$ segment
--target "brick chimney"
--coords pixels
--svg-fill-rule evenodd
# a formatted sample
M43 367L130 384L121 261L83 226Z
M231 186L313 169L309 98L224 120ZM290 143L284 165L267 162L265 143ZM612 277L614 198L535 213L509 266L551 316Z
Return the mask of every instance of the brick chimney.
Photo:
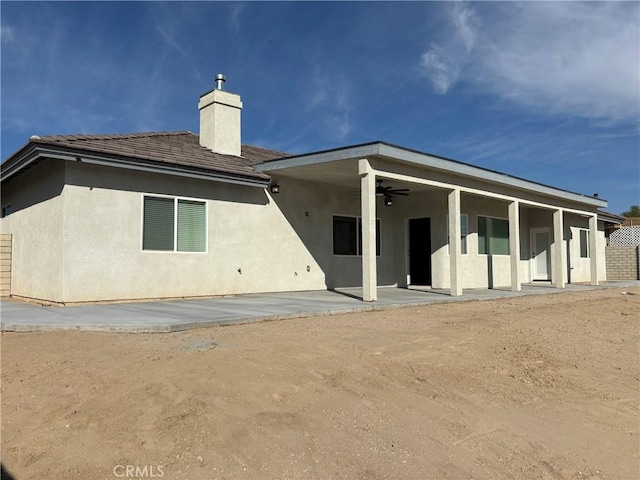
M200 144L218 153L241 156L241 115L242 103L239 95L224 91L223 86L226 79L221 73L215 77L216 87L211 91L202 95L198 106L200 113Z

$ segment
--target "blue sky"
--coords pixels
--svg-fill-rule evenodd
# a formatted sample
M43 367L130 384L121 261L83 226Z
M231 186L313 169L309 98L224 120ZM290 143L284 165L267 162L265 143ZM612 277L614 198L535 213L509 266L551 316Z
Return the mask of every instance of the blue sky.
M2 159L6 159L33 135L181 130L199 131L197 98L212 87L216 72L227 75L226 89L241 94L243 102L243 141L296 154L379 140L451 158L588 195L597 192L610 203L608 210L618 214L640 201L640 2L407 2L251 2L74 2L47 3L2 1L1 6L1 121Z

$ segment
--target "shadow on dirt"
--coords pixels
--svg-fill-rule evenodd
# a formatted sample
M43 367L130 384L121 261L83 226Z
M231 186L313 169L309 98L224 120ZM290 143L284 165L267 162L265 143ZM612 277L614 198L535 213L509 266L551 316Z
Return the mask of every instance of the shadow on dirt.
M3 464L0 463L0 480L18 480L12 474L7 471Z

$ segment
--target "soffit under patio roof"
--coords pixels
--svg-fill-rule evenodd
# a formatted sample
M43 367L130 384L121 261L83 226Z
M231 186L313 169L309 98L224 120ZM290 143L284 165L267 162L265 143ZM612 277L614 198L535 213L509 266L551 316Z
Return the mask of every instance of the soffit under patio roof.
M488 184L496 184L501 186L587 205L593 208L606 207L607 203L605 200L557 188L457 161L380 142L373 143L267 161L253 167L259 172L266 173L275 178L279 176L357 189L361 188L358 170L358 160L366 158L373 162L380 161L392 168L394 165L417 168L426 171L430 170ZM402 185L407 186L413 191L419 191L433 189L433 187L411 183ZM387 181L394 186L401 186L402 182L391 180Z

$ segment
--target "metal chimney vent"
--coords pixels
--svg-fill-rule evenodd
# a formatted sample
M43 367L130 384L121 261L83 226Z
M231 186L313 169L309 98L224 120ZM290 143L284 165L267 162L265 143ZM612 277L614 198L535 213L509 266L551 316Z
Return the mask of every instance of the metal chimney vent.
M225 76L222 74L217 74L215 78L216 85L216 89L221 90L223 90L223 85L226 80Z

